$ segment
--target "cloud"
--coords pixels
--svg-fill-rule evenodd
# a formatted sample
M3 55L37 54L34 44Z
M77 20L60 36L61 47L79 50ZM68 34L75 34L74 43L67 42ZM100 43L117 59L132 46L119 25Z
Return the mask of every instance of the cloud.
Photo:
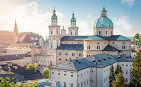
M129 21L128 16L122 15L124 16L116 17L118 18L114 17L113 19L114 27L114 34L116 34L121 35L119 34L126 36L130 36L134 35L134 33L132 29L133 27L131 23Z
M51 20L52 12L47 12L42 14L38 13L38 3L34 2L26 3L17 0L13 0L17 3L10 2L7 0L5 1L3 0L3 3L8 6L5 7L8 7L4 9L5 6L1 6L3 7L1 8L0 9L1 10L3 14L0 14L0 30L6 30L13 31L14 27L14 22L16 18L18 28L19 30L19 32L34 32L39 34L43 36L43 37L47 37L45 36L48 35L48 27L51 23ZM63 15L61 13L57 12L56 13L58 17L60 26L61 25L65 23L61 22L63 21ZM8 3L10 4L7 4Z
M124 3L125 3L129 6L133 6L134 5L136 0L121 0L123 4Z

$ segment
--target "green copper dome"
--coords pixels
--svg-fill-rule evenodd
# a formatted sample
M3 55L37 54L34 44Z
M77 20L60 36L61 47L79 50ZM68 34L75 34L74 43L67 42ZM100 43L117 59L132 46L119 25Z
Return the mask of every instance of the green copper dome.
M57 16L55 15L53 15L51 19L52 20L57 20Z
M94 27L112 27L113 29L113 26L114 28L113 23L109 18L105 17L102 17L98 18L95 22Z
M71 22L76 22L76 20L74 16L74 14L73 12Z
M107 16L106 12L107 12L105 8L103 7L102 11L101 12L101 17L96 20L94 24L94 27L112 27L113 28L114 27L113 23Z
M56 15L55 9L54 7L53 15L51 19L52 20L57 20L58 19Z

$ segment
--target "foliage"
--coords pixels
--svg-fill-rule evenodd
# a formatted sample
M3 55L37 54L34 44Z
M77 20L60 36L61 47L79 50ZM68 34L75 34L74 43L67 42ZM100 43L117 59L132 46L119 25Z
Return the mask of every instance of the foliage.
M34 73L36 71L37 67L37 65L29 64L28 64L26 68L29 70L33 71Z
M139 40L141 41L141 40L139 33L135 34L135 36L133 38L133 42L137 45ZM139 38L140 38L140 39L139 39Z
M112 87L125 87L125 83L123 82L125 82L124 77L123 77L121 72L120 71L117 75L116 73L115 79L112 83Z
M137 55L135 57L132 65L133 67L130 72L131 76L130 84L135 87L136 86L137 87L141 87L141 51L137 52Z
M0 78L0 87L38 87L38 86L37 82L36 82L32 84L26 85L28 84L23 84L23 82L21 82L21 84L17 86L15 82L14 81L10 81L10 78L6 77L5 79L1 77ZM16 79L12 77L11 79Z
M110 69L109 82L109 87L112 87L112 81L115 80L115 76L113 64Z
M43 72L43 76L47 79L49 78L49 68L44 68Z
M121 67L118 63L115 71L115 74L118 74L120 71L122 73Z

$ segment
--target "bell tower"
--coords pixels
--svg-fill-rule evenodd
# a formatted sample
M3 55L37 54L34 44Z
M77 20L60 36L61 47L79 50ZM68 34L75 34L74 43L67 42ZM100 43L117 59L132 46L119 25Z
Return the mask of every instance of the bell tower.
M74 14L74 12L73 12L71 21L70 22L71 25L68 29L68 35L71 36L78 36L78 27L76 27L76 20Z
M60 46L60 40L61 36L60 33L60 26L58 24L58 20L55 9L54 7L53 14L51 20L51 25L49 27L49 48L54 49L55 49Z

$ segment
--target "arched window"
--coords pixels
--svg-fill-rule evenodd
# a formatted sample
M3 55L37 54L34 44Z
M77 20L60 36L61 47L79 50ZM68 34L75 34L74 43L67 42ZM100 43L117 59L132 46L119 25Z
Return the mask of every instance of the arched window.
M51 30L51 36L53 32Z
M101 32L101 31L99 31L98 33L100 36Z
M57 33L58 35L58 30Z
M107 30L106 33L107 34L108 34Z
M72 36L72 31L71 34Z

